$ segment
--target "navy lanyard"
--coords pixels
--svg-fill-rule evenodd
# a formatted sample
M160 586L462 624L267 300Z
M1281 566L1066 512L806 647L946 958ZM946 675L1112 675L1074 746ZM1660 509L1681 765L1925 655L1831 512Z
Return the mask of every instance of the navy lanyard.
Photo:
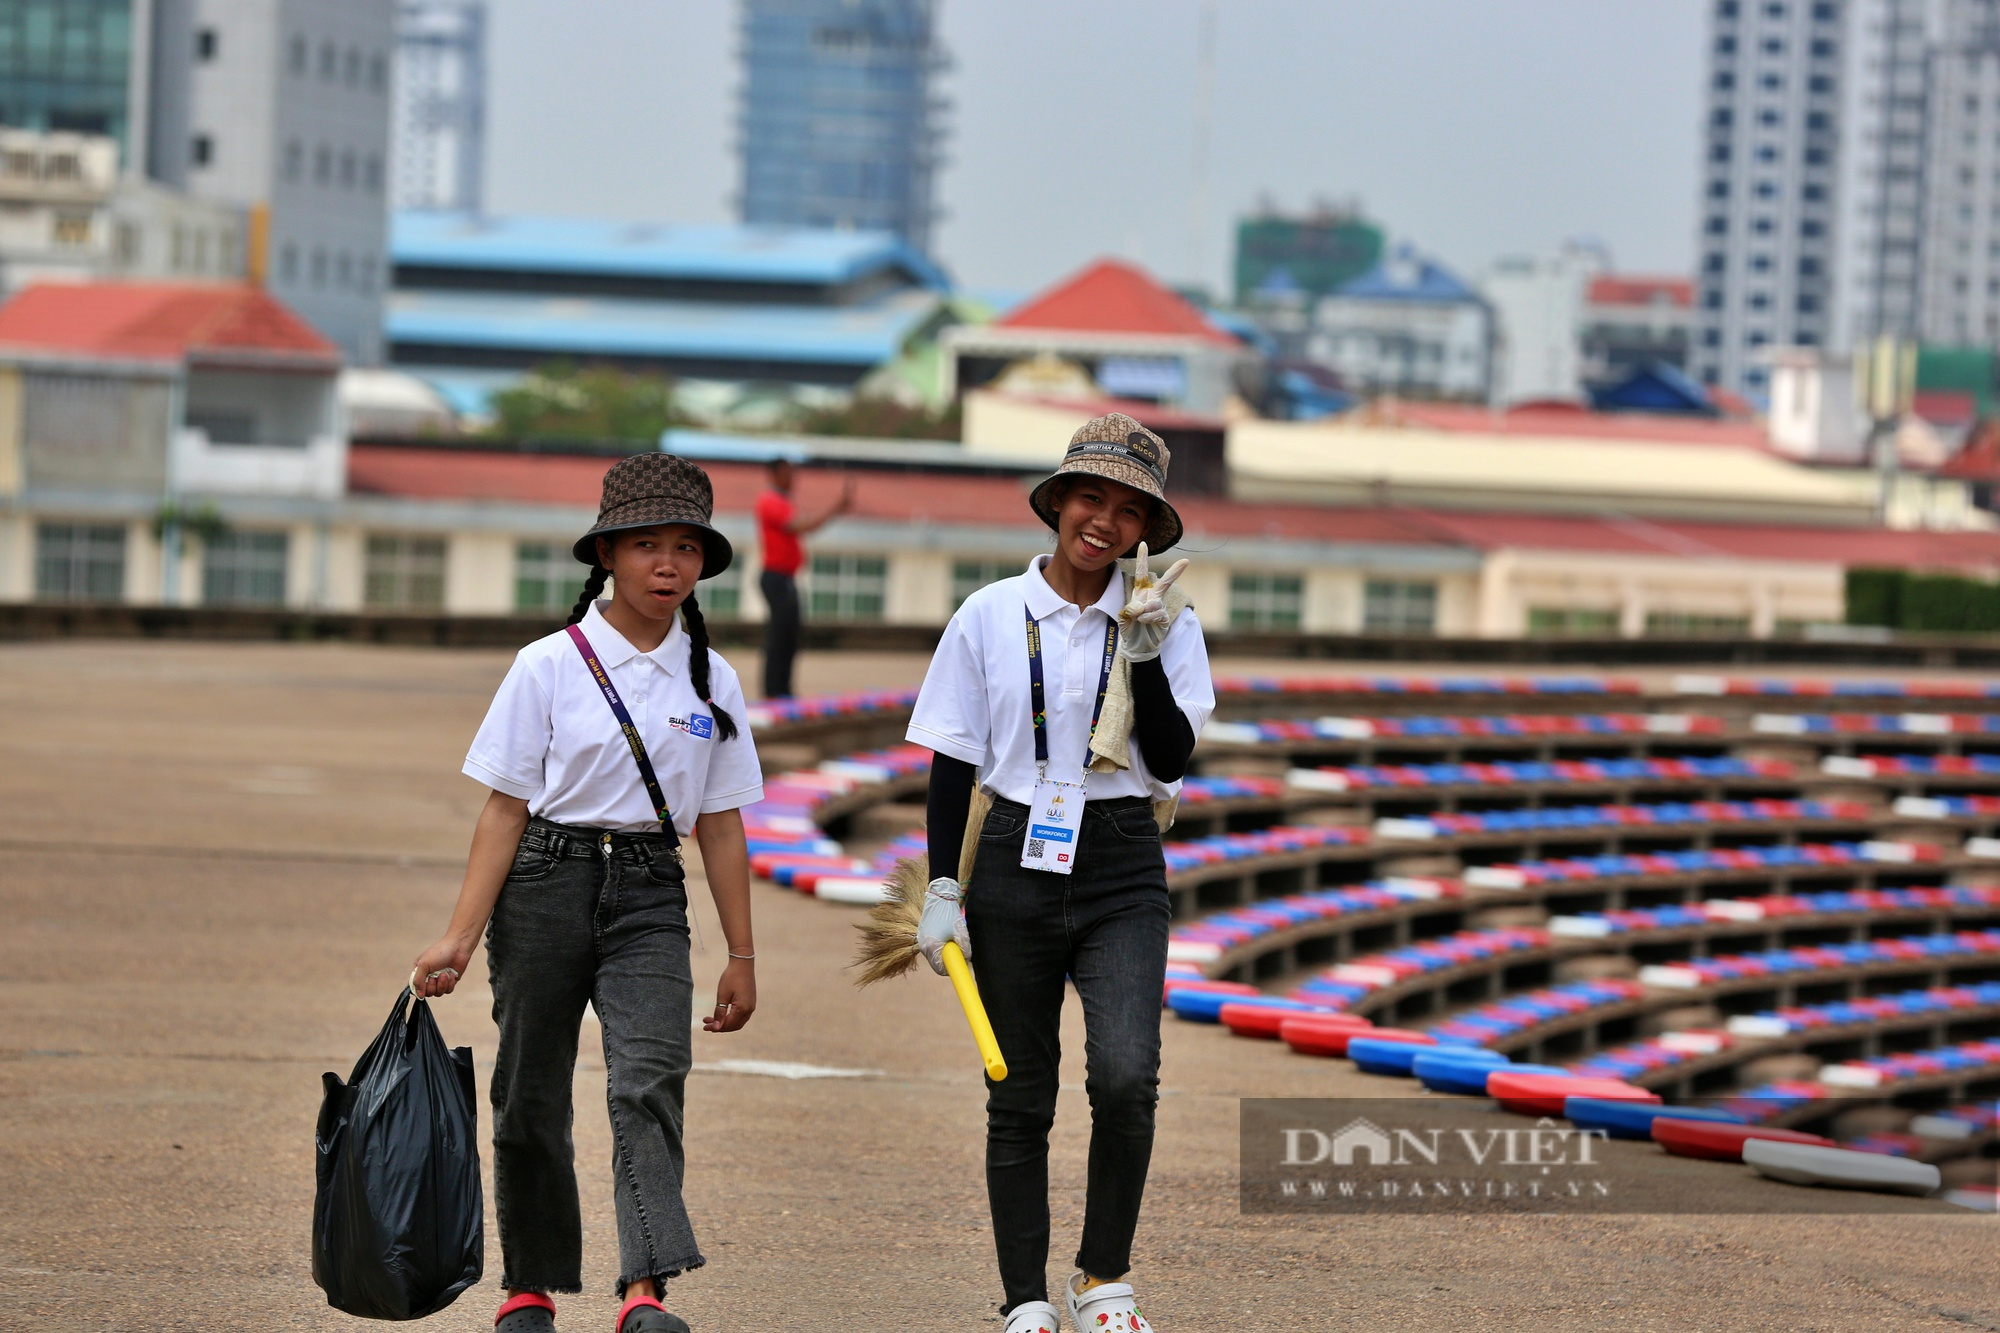
M678 852L680 841L665 797L641 736L597 655L579 625L567 626L567 632L579 651L618 723L638 768L639 773L669 846Z
M1030 674L1031 706L1036 761L1038 765L1045 766L1049 758L1045 696L1040 630L1036 619L1024 603ZM1113 618L1106 631L1099 681L1091 717L1091 734L1092 740L1108 690L1109 677L1116 652L1118 632L1118 622Z

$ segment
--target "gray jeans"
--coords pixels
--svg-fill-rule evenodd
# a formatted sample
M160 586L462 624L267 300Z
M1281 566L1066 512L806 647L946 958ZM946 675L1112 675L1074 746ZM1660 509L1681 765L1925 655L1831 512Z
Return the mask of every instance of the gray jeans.
M505 1287L550 1292L580 1292L582 1239L572 1135L572 1081L584 1008L594 1008L602 1029L613 1145L614 1199L620 1250L619 1296L632 1280L665 1278L703 1264L682 1199L684 1088L691 1061L692 992L685 873L662 835L636 835L562 826L531 819L487 930L488 964L500 1041L491 1087L496 1195Z

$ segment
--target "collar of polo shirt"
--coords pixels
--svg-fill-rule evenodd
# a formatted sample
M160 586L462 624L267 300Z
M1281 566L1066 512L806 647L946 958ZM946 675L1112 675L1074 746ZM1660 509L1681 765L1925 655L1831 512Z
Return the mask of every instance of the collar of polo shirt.
M1044 553L1031 560L1024 583L1024 601L1029 611L1037 621L1065 608L1078 609L1047 582L1043 569L1053 557ZM1122 570L1114 566L1105 591L1091 608L1099 610L1113 620L1117 619L1126 602Z
M677 675L686 660L688 649L686 635L677 614L660 645L650 653L643 654L601 615L599 602L592 602L580 626L606 669L621 666L637 656L645 656L657 667L671 676Z

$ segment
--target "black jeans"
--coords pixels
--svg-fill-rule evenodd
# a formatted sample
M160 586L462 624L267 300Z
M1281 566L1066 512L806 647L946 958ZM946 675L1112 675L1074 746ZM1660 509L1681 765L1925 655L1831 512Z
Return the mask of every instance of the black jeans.
M1150 1160L1157 1100L1161 1010L1170 911L1163 856L1150 802L1134 796L1086 803L1075 870L1068 876L1020 867L1027 808L996 798L982 829L967 904L973 968L1009 1072L1002 1082L988 1081L987 1182L1006 1313L1025 1301L1045 1300L1050 1229L1047 1156L1058 1093L1061 1012L1066 976L1074 982L1086 1021L1086 1089L1092 1113L1085 1220L1076 1265L1098 1279L1113 1280L1126 1274Z
M796 581L792 575L765 570L760 573L760 589L768 607L764 648L763 694L766 699L789 697L792 693L793 664L797 652L801 625L801 612Z
M704 1264L682 1200L684 1083L691 1064L692 995L685 873L662 835L638 835L562 826L538 818L530 821L487 930L488 963L500 1040L492 1084L496 1203L506 1288L580 1292L582 1237L571 1128L573 1073L586 1001L602 1026L613 1143L614 1200L620 1251L619 1296L631 1280L664 1278Z

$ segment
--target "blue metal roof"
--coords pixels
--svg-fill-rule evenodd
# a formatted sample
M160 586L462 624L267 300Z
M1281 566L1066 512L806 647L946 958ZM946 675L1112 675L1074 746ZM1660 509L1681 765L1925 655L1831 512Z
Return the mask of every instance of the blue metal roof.
M1336 295L1364 299L1443 303L1472 303L1481 300L1473 289L1440 264L1407 245L1400 245L1368 272L1337 288Z
M937 295L912 289L859 306L799 306L431 291L393 293L385 314L385 332L392 346L422 345L519 351L547 356L728 360L870 367L896 359L907 340L939 307Z
M458 213L400 212L391 221L391 256L396 265L608 275L714 281L838 285L890 267L903 269L915 284L939 291L950 290L943 271L891 233L883 232L714 224L643 224L574 218L478 216Z

